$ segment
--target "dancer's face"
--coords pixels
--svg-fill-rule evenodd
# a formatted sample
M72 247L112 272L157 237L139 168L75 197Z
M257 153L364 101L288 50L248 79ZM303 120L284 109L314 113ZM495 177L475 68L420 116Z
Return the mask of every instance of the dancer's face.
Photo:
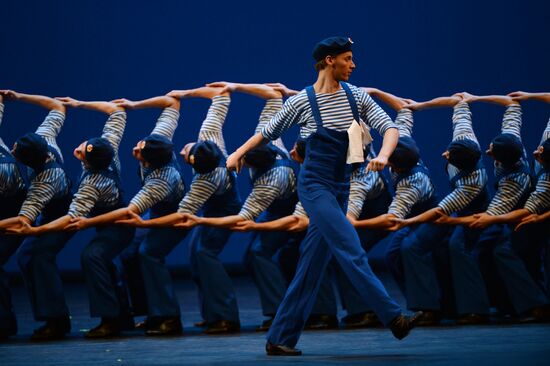
M331 68L334 79L338 81L348 81L350 77L356 66L353 60L353 56L351 51L346 52L335 56L330 56L326 58L327 63Z
M533 157L534 155L535 160L542 164L543 164L542 157L543 151L544 153L544 147L542 146L538 146L538 147L533 153Z
M195 144L196 143L192 142L187 144L186 144L180 152L180 154L184 159L186 163L189 163L189 153L191 149Z
M81 161L85 162L86 161L85 156L85 151L87 143L87 141L84 141L78 146L74 149L73 153L74 157Z

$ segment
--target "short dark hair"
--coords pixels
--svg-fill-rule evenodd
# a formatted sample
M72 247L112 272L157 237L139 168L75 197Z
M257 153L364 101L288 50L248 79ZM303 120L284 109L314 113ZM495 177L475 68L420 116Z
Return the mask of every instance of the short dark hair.
M317 72L318 72L324 69L328 66L325 60L326 59L323 59L315 63L314 67Z

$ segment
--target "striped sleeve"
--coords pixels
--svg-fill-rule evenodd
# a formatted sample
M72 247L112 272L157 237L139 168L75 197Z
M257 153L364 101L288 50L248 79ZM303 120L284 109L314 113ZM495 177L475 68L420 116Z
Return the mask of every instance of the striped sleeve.
M306 212L301 203L302 202L298 202L295 207L295 209L292 215L294 216L301 217L308 217L307 213Z
M348 203L347 213L357 219L361 213L366 200L373 196L374 193L379 193L384 185L382 180L378 172L367 171L362 167L357 169L352 173Z
M126 118L127 116L125 111L117 110L109 115L102 132L102 137L109 141L115 151L118 151L121 140L122 139L126 124Z
M377 130L382 137L388 129L397 127L388 115L373 99L370 95L360 88L350 85L354 95L359 102L359 110L361 119L370 126Z
M542 214L550 210L550 173L544 173L539 176L535 189L530 195L524 207L531 213Z
M51 110L46 117L42 124L37 128L36 133L41 136L45 138L49 145L56 149L62 157L61 149L58 147L56 139L60 132L65 120L65 114L59 111Z
M0 102L0 126L2 125L4 110L4 104ZM6 150L10 150L4 142L2 138L0 136L0 145L4 147Z
M155 127L151 133L167 137L168 139L172 140L175 131L177 127L180 114L179 111L173 108L165 108L157 120Z
M189 190L179 204L178 212L183 213L196 214L205 203L217 190L220 186L223 178L221 171L225 171L224 168L218 168L211 172L204 174L196 174L191 183Z
M395 120L395 124L399 131L399 136L406 136L411 137L414 123L413 113L410 109L404 108L398 112Z
M255 133L260 133L271 120L282 108L283 103L282 98L274 98L266 100L266 103L260 115L259 122L256 127ZM272 141L273 145L286 152L287 150L281 138L278 138Z
M274 167L255 180L252 191L247 198L243 205L239 214L242 217L247 220L254 220L274 202L278 198L282 196L284 192L290 191L295 189L295 178L292 169L287 167Z
M167 180L160 177L155 178L147 179L145 183L138 193L134 196L130 202L130 204L135 205L138 209L140 214L144 212L156 204L164 200L169 196L172 189L171 185Z
M291 97L284 103L282 108L265 126L261 131L264 138L273 141L281 137L284 132L298 122L300 114L296 105L298 100L304 96L301 94L306 92L303 92Z
M49 203L58 193L67 189L66 184L66 178L62 169L58 168L54 169L48 169L38 174L32 181L28 189L27 196L20 209L19 215L27 218L32 222L34 222L47 203Z
M529 188L530 184L530 176L523 173L518 173L514 174L511 174L503 178L499 181L497 190L486 211L487 214L492 215L503 215L510 212L516 208L521 198Z
M515 136L521 140L522 113L521 105L517 104L513 104L508 106L507 107L503 117L501 132L511 134Z
M401 180L397 185L395 191L395 195L388 209L388 214L392 214L399 218L404 218L409 215L414 205L420 202L422 202L430 198L434 193L434 188L429 177L425 174L421 172L418 172Z
M487 182L487 175L485 169L478 169L467 176L458 180L456 184L456 188L440 201L438 205L447 215L464 209L482 192Z
M479 143L474 132L472 124L472 115L468 104L462 101L454 105L452 121L453 125L453 141L462 140L468 139L474 141L479 145Z
M99 188L93 183L89 176L83 180L74 196L69 208L68 215L72 217L83 217L88 215L94 207L99 200L101 195Z
M206 117L201 126L199 133L198 139L211 141L217 144L224 154L227 154L225 143L223 136L223 126L228 112L231 99L229 96L215 96L213 98Z

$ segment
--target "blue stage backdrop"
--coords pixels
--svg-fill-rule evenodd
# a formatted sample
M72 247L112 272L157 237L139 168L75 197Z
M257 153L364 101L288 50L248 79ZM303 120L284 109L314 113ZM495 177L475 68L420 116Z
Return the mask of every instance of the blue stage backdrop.
M108 100L121 97L139 99L163 94L173 89L192 88L217 80L244 82L281 82L299 90L315 80L311 50L316 41L331 35L347 35L354 40L354 55L357 68L350 81L356 85L377 87L404 97L422 100L466 90L476 94L505 93L517 90L541 91L550 89L549 57L550 11L546 1L469 1L449 2L416 0L376 1L282 1L273 2L209 1L130 1L5 1L0 12L0 87L52 96L71 96L84 100ZM416 115L415 136L441 195L449 191L440 155L451 138L451 110L422 111ZM59 138L69 171L75 179L81 169L71 152L81 141L100 134L106 117L90 111L69 110L65 126ZM129 111L126 131L120 151L125 191L129 197L138 190L137 163L131 156L131 147L152 129L159 111ZM234 95L225 130L228 149L232 151L252 134L262 105L261 101L248 96ZM37 127L46 113L38 108L17 103L7 103L0 134L9 145L18 136ZM205 100L184 100L175 142L178 148L195 139L208 107ZM524 142L529 152L535 148L550 114L550 106L533 102L524 105ZM473 105L475 129L484 147L499 130L503 108L485 105ZM59 260L62 270L80 269L79 255L91 233L78 233L61 254ZM240 263L248 240L248 235L235 234L221 256L230 264ZM189 261L185 242L169 258L170 265L186 265ZM240 175L238 185L245 197L250 187L245 173ZM296 128L283 137L289 148L296 136ZM190 169L186 168L185 180L190 181ZM17 269L12 257L8 269Z

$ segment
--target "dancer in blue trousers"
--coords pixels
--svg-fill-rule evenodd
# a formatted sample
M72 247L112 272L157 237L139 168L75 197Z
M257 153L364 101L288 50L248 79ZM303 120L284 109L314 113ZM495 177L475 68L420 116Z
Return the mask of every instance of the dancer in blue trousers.
M462 217L485 211L490 201L490 194L487 186L488 176L481 160L481 150L473 129L469 106L463 99L470 96L466 93L461 93L448 97L440 97L425 102L413 103L407 107L416 111L432 108L453 107L452 121L453 133L452 141L442 155L447 161L446 168L452 191L439 202L437 206L415 217L404 220L410 225L436 221L441 224L446 225L459 223ZM490 227L483 230L470 228L459 225L454 228L449 241L449 252L451 265L454 296L458 316L457 323L461 325L486 323L488 319L490 304L478 259L478 252L494 245L495 240L499 238L501 231L499 227ZM455 212L457 217L449 216Z
M509 133L516 137L509 146L497 146L498 150L493 154L497 176L503 176L499 182L499 190L503 191L498 208L481 215L474 216L478 219L471 224L479 226L512 224L532 214L542 214L550 208L550 175L548 171L548 156L544 153L550 145L550 121L544 130L539 146L535 152L535 169L534 190L531 192L526 188L530 173L527 168L523 149L519 135L521 120L516 111L516 117L503 124L503 133ZM512 231L507 225L494 252L496 266L508 293L515 311L520 317L520 322L534 322L547 320L550 316L542 263L543 251L547 249L549 233L546 225L531 225ZM550 103L550 93L532 93L516 92L505 98L513 97L514 103L508 102L517 110L522 111L515 103L530 99L541 100ZM496 165L502 152L515 156L515 160L511 159L511 163L506 165L502 164ZM490 148L495 151L495 140ZM484 98L476 98L483 100L493 100Z
M0 208L0 220L8 219L17 215L26 196L25 171L19 167L13 155L0 136L0 200L2 204ZM17 323L11 300L11 293L9 285L9 278L3 267L9 259L15 252L25 237L17 236L3 235L0 228L0 341L8 337L17 333ZM3 96L0 92L0 125L1 125L4 112Z
M386 250L386 261L392 275L406 297L408 309L422 310L423 314L418 321L418 325L433 325L439 321L442 301L442 287L436 269L434 257L437 250L446 245L447 228L428 223L404 227L399 220L413 216L437 206L437 196L428 170L420 158L419 150L412 136L413 121L413 112L405 107L410 101L379 90L373 94L398 112L395 122L399 130L399 142L394 152L390 157L389 162L395 195L385 214L366 220L351 220L355 228L398 230L393 234Z
M400 307L389 296L381 283L372 272L356 232L345 216L345 210L349 189L349 170L346 163L349 144L348 129L353 126L351 130L355 143L363 130L359 124L361 119L380 131L384 140L379 156L370 162L369 169L382 170L398 141L398 132L386 113L363 91L346 83L355 67L352 58L351 39L343 37L334 37L322 41L316 45L313 53L319 75L317 82L287 101L281 110L260 133L256 134L230 156L227 162L228 168L239 171L243 164L246 153L270 140L275 140L288 128L297 123L301 125L301 137L307 138L306 159L300 172L298 187L300 199L310 219L308 231L301 247L301 254L296 274L286 293L267 336L266 352L271 355L301 355L295 347L305 322L315 301L323 273L333 254L363 298L369 301L384 324L390 327L396 338L404 338L414 325L416 316L411 319L403 315ZM351 151L355 153L364 148L355 144Z
M104 226L126 218L132 213L142 214L149 210L152 218L168 215L176 211L179 203L184 195L184 185L177 160L173 150L172 138L178 125L180 101L170 96L159 96L140 101L132 101L125 99L119 99L112 102L126 109L159 108L163 109L151 134L138 142L133 149L133 155L139 162L139 175L143 185L139 192L131 199L128 206L92 218L78 217L67 228L84 229L91 226ZM181 333L180 309L173 286L170 286L171 277L164 263L164 257L186 237L187 231L173 228L151 228L141 240L125 249L121 256L127 277L134 285L130 290L131 299L137 303L133 304L133 315L148 315L146 322L142 325L148 335L168 335ZM139 304L139 299L144 297L147 304ZM135 310L145 309L145 314L136 313ZM131 270L137 265L137 269Z
M165 230L179 230L182 234L194 225L174 228L174 225L183 222L189 224L183 217L202 211L205 216L223 216L235 214L241 209L241 201L237 191L235 174L227 170L225 166L226 149L223 134L223 127L230 105L230 92L220 88L204 87L195 89L171 91L168 95L177 99L193 97L211 99L211 104L199 132L198 141L186 144L181 152L185 162L193 166L194 174L189 190L180 202L176 212L148 220L142 220L137 214L132 214L133 218L124 222L142 227L161 228ZM195 230L191 238L190 257L192 276L198 286L201 314L204 321L195 325L206 326L205 334L219 334L235 332L240 328L239 314L235 292L231 280L218 257L230 237L231 231L225 228L201 227ZM163 291L164 284L160 286L161 281L170 282L166 267L162 264L165 276L151 276L155 281L156 292ZM167 324L153 331L157 334L169 334L171 327ZM161 247L161 244L153 244L152 248ZM166 256L171 249L161 254ZM161 263L155 264L160 268ZM149 301L156 301L152 297Z
M120 178L120 165L118 150L126 125L126 113L122 107L110 102L86 102L67 97L59 99L67 106L94 110L108 115L101 137L91 138L81 143L74 151L74 156L81 161L83 169L77 191L74 195L67 213L52 222L36 227L26 226L22 233L35 235L54 232L67 233L71 220L83 216L96 216L125 206ZM134 325L129 309L127 295L123 287L113 261L131 242L135 229L116 225L104 225L95 228L96 233L80 255L88 293L91 317L101 317L101 323L86 333L86 338L104 338L118 335L121 330L133 329ZM27 254L23 245L20 249L20 263ZM59 240L56 245L64 245L69 239Z
M63 215L68 208L71 198L71 184L63 165L63 158L56 141L65 121L65 108L61 102L45 96L24 94L11 91L3 91L4 96L9 100L14 100L37 105L50 111L35 133L26 134L18 139L14 145L13 154L18 161L28 167L28 173L30 182L27 194L17 216L3 220L0 226L13 233L25 232L27 226L35 222L40 225L54 220ZM38 321L45 321L45 324L34 331L30 339L39 341L62 338L70 329L69 311L64 298L62 283L57 270L56 256L70 237L71 233L54 233L27 237L17 251L17 259L29 296L34 317Z

